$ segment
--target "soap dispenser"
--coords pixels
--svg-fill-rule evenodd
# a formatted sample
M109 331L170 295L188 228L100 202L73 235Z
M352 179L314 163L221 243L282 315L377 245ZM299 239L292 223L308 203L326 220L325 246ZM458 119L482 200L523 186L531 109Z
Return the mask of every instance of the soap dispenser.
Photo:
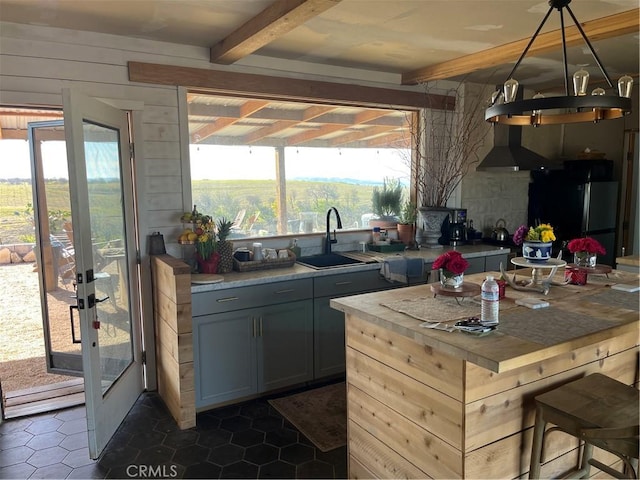
M290 249L294 254L297 258L301 256L301 249L297 244L297 239L293 239Z

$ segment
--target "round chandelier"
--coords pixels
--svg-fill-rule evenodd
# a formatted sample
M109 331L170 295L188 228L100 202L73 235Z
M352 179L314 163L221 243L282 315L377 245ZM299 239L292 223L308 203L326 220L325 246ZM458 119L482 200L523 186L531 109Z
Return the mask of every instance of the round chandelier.
M569 6L570 0L549 0L550 8L511 71L502 89L495 91L491 98L490 107L485 110L485 121L509 125L529 125L533 126L585 122L598 122L602 120L619 118L630 113L632 105L631 98L633 79L628 75L622 76L617 82L618 96L608 96L603 88L597 87L588 96L587 91L589 73L582 68L573 74L572 79L575 94L570 96L565 30L563 10L567 10L574 22L610 88L614 88L610 78L581 26ZM516 100L519 86L519 82L512 77L550 15L553 9L558 9L560 16L564 72L565 96L546 97L539 92L528 100Z

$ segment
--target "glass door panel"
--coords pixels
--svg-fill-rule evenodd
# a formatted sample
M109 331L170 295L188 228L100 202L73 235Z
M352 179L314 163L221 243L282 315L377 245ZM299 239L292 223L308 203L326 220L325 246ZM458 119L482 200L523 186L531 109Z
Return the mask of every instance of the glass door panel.
M90 457L98 457L144 388L142 362L139 302L133 301L137 296L139 281L133 205L134 205L127 113L64 88L63 95L65 130L70 181L70 187L79 321L82 340L82 354Z
M83 126L88 201L87 205L91 228L91 241L96 297L96 312L100 327L98 331L101 380L103 394L133 361L133 349L128 292L129 288L128 260L124 242L126 237L122 185L120 170L119 130L84 121Z
M30 145L33 193L33 211L36 246L36 257L40 288L44 337L48 372L80 376L82 372L82 365L78 316L74 310L76 305L75 278L75 259L72 234L70 230L71 220L71 208L63 121L34 122L29 124L29 141Z

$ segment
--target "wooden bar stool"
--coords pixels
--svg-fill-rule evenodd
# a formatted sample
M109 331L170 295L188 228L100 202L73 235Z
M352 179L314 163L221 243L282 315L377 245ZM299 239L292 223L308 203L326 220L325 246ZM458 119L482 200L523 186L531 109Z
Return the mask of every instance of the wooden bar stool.
M546 423L550 423L556 425L545 432L559 430L580 439L584 442L581 461L578 468L563 478L588 478L591 465L616 478L637 478L637 462L639 450L639 417L640 391L602 374L593 374L569 383L536 397L536 412L529 477L539 479ZM617 456L623 461L625 471L619 472L591 457L594 445Z

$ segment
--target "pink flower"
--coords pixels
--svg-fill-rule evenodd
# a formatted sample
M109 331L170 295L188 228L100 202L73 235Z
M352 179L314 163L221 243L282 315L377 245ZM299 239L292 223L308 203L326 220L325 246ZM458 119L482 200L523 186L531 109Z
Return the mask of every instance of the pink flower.
M467 260L463 258L460 252L453 250L451 250L437 257L432 266L432 269L436 270L441 268L449 271L457 275L464 273L469 264Z
M521 245L529 229L526 225L520 225L514 233L513 237L513 241L515 245Z
M567 247L571 253L580 252L587 252L593 254L598 254L602 255L606 254L605 248L596 240L590 237L585 237L583 238L577 238L570 241L567 245Z

